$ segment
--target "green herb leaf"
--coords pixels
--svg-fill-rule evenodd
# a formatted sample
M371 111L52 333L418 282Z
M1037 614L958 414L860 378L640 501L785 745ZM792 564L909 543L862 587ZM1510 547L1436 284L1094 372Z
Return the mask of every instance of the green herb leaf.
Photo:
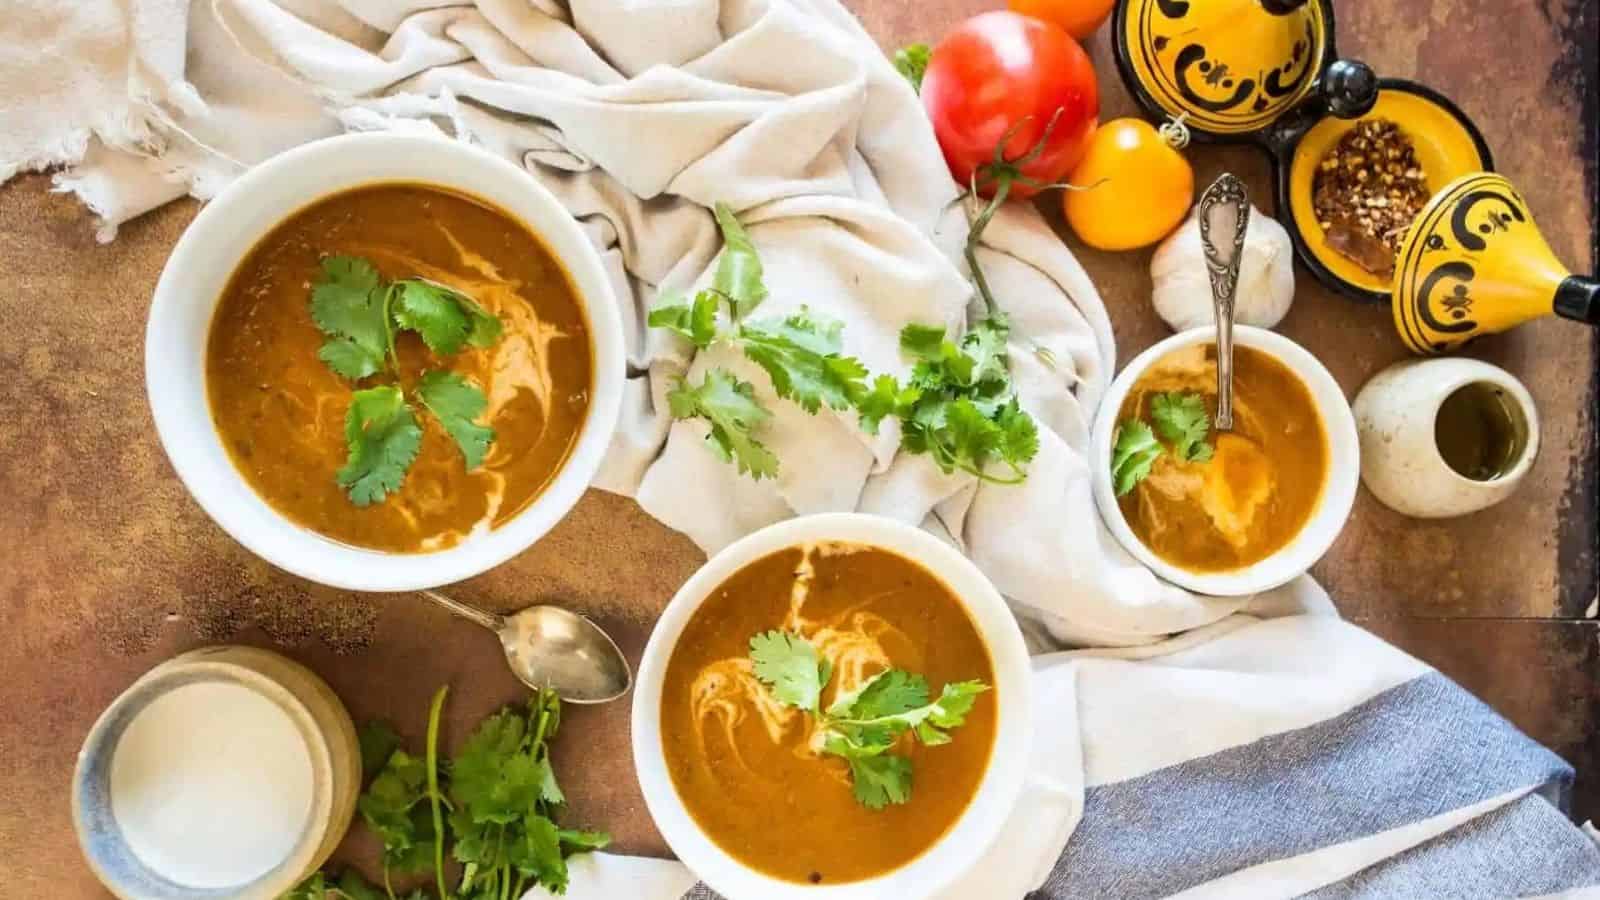
M669 329L676 332L689 340L700 350L709 347L717 337L717 312L719 296L711 291L701 291L689 302L678 296L669 296L664 298L651 310L647 319L649 326Z
M713 277L712 289L727 299L732 307L735 320L740 320L755 310L768 297L761 260L743 225L726 204L719 202L715 205L714 214L724 240L724 247Z
M345 432L348 451L346 465L337 472L337 482L347 490L352 501L360 507L380 502L399 488L420 447L422 432L399 389L391 386L382 386L354 392L346 418Z
M562 852L559 829L548 817L530 812L523 820L521 834L508 845L508 860L518 872L534 880L552 893L563 894L568 886L568 869Z
M457 373L446 371L431 371L422 376L416 390L418 399L439 422L461 450L468 471L479 467L495 437L494 428L475 422L487 407L487 399L481 390Z
M1119 426L1113 438L1112 467L1113 485L1118 496L1127 495L1140 482L1148 476L1155 462L1163 452L1163 447L1156 439L1149 426L1138 420L1129 420Z
M862 804L872 810L881 810L889 805L904 804L909 800L912 786L912 765L909 759L891 752L874 756L849 756L848 761L852 776L854 797Z
M738 341L746 356L766 371L778 396L794 401L809 413L815 414L823 403L836 410L851 410L856 399L868 393L864 381L868 371L858 359L840 356L842 322L813 315L805 307L781 320L764 320L741 325Z
M897 71L908 80L916 91L920 92L923 79L931 59L931 50L928 44L916 43L899 49L893 56L893 62Z
M404 875L428 870L432 863L435 836L429 808L423 801L427 798L425 760L396 749L358 801L358 809L367 825L384 845L383 860L386 867Z
M872 676L853 691L840 693L828 709L828 715L863 720L903 713L927 705L929 701L929 687L924 677L896 669L889 669Z
M358 741L362 763L363 781L370 781L384 768L393 752L401 746L401 738L387 722L367 722L358 729Z
M319 351L319 358L338 374L352 380L360 380L379 371L392 344L392 335L388 309L388 293L377 270L365 259L348 256L328 256L321 261L322 272L312 289L311 312L314 323L329 339Z
M870 390L861 395L856 405L860 427L869 434L878 434L882 420L890 416L902 416L915 405L922 392L913 387L902 388L894 377L884 374L874 379Z
M750 653L755 676L772 690L774 698L787 705L814 712L819 710L822 691L831 676L831 663L820 655L812 644L798 635L777 629L752 636L750 643Z
M598 831L560 829L559 836L562 846L578 852L597 850L605 848L610 844L612 839L609 833Z
M1151 416L1156 432L1172 445L1173 451L1179 459L1189 461L1207 461L1212 457L1212 446L1206 442L1210 428L1210 418L1206 410L1204 399L1200 394L1191 392L1182 393L1168 392L1155 394L1151 399Z
M776 477L779 461L771 451L754 437L754 430L771 418L771 414L755 399L753 385L738 379L725 369L717 368L707 372L698 387L681 380L668 394L668 402L673 415L676 419L703 418L711 425L706 444L723 460L736 463L740 472L750 474L753 478Z

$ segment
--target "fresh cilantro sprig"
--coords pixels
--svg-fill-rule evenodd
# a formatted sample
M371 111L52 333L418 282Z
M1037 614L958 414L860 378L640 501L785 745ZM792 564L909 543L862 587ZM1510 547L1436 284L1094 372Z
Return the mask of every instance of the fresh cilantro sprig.
M1169 452L1182 461L1205 463L1213 459L1214 447L1208 440L1211 423L1202 395L1191 392L1162 392L1151 397L1150 414L1154 427L1136 418L1121 423L1114 435L1111 467L1114 488L1118 496L1126 495L1147 476L1163 453ZM1158 434L1167 444L1156 439Z
M1010 327L999 313L975 323L959 341L948 340L943 329L913 324L902 329L900 350L916 362L907 384L883 373L873 378L861 360L843 354L842 323L804 308L783 317L749 318L768 295L761 261L745 229L727 206L718 203L715 213L725 244L710 286L690 298L669 295L650 312L648 324L676 332L701 351L719 343L736 348L766 373L775 393L814 415L823 407L855 413L862 429L876 435L884 418L901 419L903 451L929 454L944 472L964 471L991 482L1019 483L1038 448L1037 426L1016 400L1008 375L1006 343ZM695 386L681 380L667 397L675 419L702 418L709 425L708 444L718 456L757 479L777 475L778 460L756 435L772 414L755 397L754 386L722 368L713 368ZM989 474L991 462L1009 467L1009 477Z
M526 708L508 707L482 721L446 766L439 757L439 730L446 690L441 687L430 706L425 753L420 757L408 753L388 726L365 726L359 734L364 768L370 780L357 805L363 820L383 844L384 889L372 888L352 870L337 878L317 872L278 900L397 900L391 876L413 876L432 870L438 900L509 900L537 885L557 894L565 892L569 878L567 861L572 855L603 848L611 842L608 833L564 828L556 823L565 799L555 775L548 747L561 721L561 702L553 691L536 691ZM444 865L447 845L451 857L462 865L461 877L451 888ZM433 900L420 888L405 896L405 900Z
M893 54L893 63L897 71L910 82L914 90L920 93L922 82L931 59L931 47L924 43L914 43L901 48Z
M346 418L347 461L336 477L356 506L378 503L399 489L420 445L421 433L413 408L401 387L395 343L397 331L413 330L434 354L448 357L468 347L492 347L503 331L502 321L461 292L423 278L386 281L369 261L359 257L336 255L325 257L310 298L312 320L327 338L317 355L333 372L356 383L384 373L392 383L355 391ZM482 390L458 374L446 371L424 372L415 389L416 399L444 428L460 449L468 470L480 466L495 436L492 428L475 422L488 405Z
M843 758L850 767L854 797L867 808L879 810L890 804L903 804L910 799L913 772L910 758L891 751L904 735L910 734L927 746L937 746L951 742L950 730L963 725L977 698L990 687L978 680L948 683L933 700L925 677L894 668L878 673L852 691L838 693L825 710L820 699L834 672L831 664L809 641L791 632L774 630L753 635L749 647L754 673L778 701L818 718L822 752Z

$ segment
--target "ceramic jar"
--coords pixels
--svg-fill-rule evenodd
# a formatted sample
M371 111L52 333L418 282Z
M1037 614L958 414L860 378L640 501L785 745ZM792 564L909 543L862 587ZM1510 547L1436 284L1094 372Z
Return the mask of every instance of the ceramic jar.
M1403 514L1420 518L1442 518L1463 515L1490 507L1513 493L1531 468L1539 447L1538 415L1532 398L1521 382L1505 370L1481 361L1457 358L1403 361L1379 373L1362 388L1353 405L1361 446L1362 482L1382 503ZM1471 478L1450 465L1440 447L1440 412L1450 398L1464 390L1481 391L1483 401L1495 403L1504 413L1509 442L1502 463Z
M72 788L73 816L80 843L92 871L114 896L126 900L274 900L322 865L341 841L353 817L362 778L360 747L351 717L331 688L309 669L275 652L245 646L217 646L190 651L159 665L142 676L109 706L92 728L79 755ZM167 693L198 683L220 683L247 688L282 709L305 744L310 766L310 815L289 856L254 880L224 888L196 887L180 884L147 866L132 850L112 810L112 769L117 747L137 715Z

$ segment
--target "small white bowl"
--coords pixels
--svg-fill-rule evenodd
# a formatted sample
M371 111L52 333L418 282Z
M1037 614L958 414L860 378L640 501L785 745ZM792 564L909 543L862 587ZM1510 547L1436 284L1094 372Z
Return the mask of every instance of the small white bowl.
M342 840L354 815L362 777L359 742L348 712L328 685L309 669L272 651L240 646L216 646L187 652L151 669L114 700L94 724L79 753L72 782L72 814L80 846L93 873L112 894L124 900L274 900L322 865ZM136 717L153 702L178 688L201 682L231 684L246 688L269 700L286 714L305 744L311 775L310 809L304 828L285 859L247 883L208 888L190 887L175 882L140 859L122 834L112 803L112 769L118 745Z
M1095 499L1103 521L1124 548L1163 579L1196 593L1215 596L1245 596L1280 586L1308 570L1331 547L1351 513L1360 473L1360 448L1351 407L1339 385L1316 358L1292 340L1270 331L1247 326L1235 326L1235 345L1249 347L1272 356L1297 376L1310 393L1323 424L1328 444L1328 475L1316 507L1298 535L1277 552L1255 564L1235 570L1209 573L1193 573L1162 560L1133 533L1118 505L1111 476L1112 443L1121 406L1139 377L1152 365L1173 351L1215 341L1214 329L1207 327L1180 332L1154 345L1135 358L1119 374L1100 403L1092 432L1089 456Z
M625 367L622 327L610 285L598 255L571 215L528 172L479 148L442 138L374 133L345 135L314 142L286 152L248 171L205 206L177 242L156 287L146 333L146 383L158 435L177 473L201 507L238 542L272 564L313 581L339 588L368 591L402 591L433 587L469 578L501 563L535 543L572 508L591 481L607 449L619 415ZM594 380L583 429L563 468L540 495L513 519L448 549L430 553L392 554L340 544L290 521L265 502L236 470L213 425L205 382L205 353L213 314L228 281L240 261L270 229L314 201L355 187L388 182L408 182L439 186L481 198L510 214L540 237L571 278L588 323L592 347Z
M928 533L890 519L860 514L822 514L787 520L752 534L721 550L683 585L661 616L646 647L636 683L632 711L632 747L636 770L649 811L667 843L695 874L728 900L921 900L933 896L973 868L998 837L1021 792L1031 740L1029 712L1030 666L1027 651L1014 617L993 585L965 556ZM909 864L874 878L845 884L812 886L775 879L750 868L726 852L701 830L677 794L661 748L660 706L664 677L671 654L686 625L706 597L744 566L782 549L817 542L845 542L879 547L919 563L945 583L964 606L992 655L998 708L997 727L989 766L969 806L940 840Z

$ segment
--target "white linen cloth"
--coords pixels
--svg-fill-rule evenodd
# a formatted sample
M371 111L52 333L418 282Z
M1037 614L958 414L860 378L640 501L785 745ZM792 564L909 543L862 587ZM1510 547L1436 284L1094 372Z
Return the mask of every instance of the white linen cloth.
M1241 614L1247 601L1198 598L1156 580L1109 537L1094 508L1085 453L1090 418L1115 366L1109 318L1083 270L1030 207L1013 203L990 225L981 258L997 299L1013 320L1012 371L1023 404L1040 424L1041 448L1022 486L995 486L941 473L923 457L899 454L893 425L874 438L826 408L814 418L773 396L764 373L719 349L692 357L678 340L644 327L645 312L662 290L691 288L708 277L720 244L708 207L722 200L740 213L765 261L772 314L804 304L843 321L845 348L875 371L905 372L896 337L908 321L961 327L974 301L960 256L966 216L917 98L838 0L134 0L0 0L0 181L17 171L65 165L54 177L101 218L103 240L128 219L187 192L205 199L245 167L292 145L344 130L408 129L473 141L526 166L582 221L608 266L627 331L630 371L623 420L600 479L711 552L753 529L796 514L857 509L921 524L962 546L1012 602L1037 647L1067 644L1130 648L1039 658L1036 727L1028 793L991 857L949 897L1015 897L1029 891L1157 896L1227 876L1291 893L1319 887L1440 833L1404 819L1415 835L1342 849L1366 821L1315 844L1341 861L1284 874L1271 861L1306 855L1280 841L1271 816L1256 810L1263 873L1212 871L1153 849L1149 858L1205 878L1192 884L1129 882L1149 866L1136 857L1125 869L1073 863L1075 830L1100 786L1132 783L1350 714L1372 696L1372 673L1390 672L1384 690L1398 690L1422 667L1335 619L1292 617L1278 630ZM776 416L762 437L783 461L779 479L754 483L708 453L701 424L672 422L662 397L675 377L726 364L749 379ZM678 864L601 855L578 862L571 897L677 897L693 880ZM1305 580L1250 607L1251 612L1327 604ZM1315 650L1336 662L1342 650L1371 671L1283 674ZM1205 797L1167 811L1174 821L1205 821ZM1555 775L1540 769L1507 790L1520 796ZM1308 706L1295 691L1311 684L1331 699ZM1120 848L1128 837L1112 830L1084 838ZM1105 803L1160 803L1136 791ZM1253 859L1223 846L1217 859ZM1194 836L1176 834L1169 846L1189 847Z

